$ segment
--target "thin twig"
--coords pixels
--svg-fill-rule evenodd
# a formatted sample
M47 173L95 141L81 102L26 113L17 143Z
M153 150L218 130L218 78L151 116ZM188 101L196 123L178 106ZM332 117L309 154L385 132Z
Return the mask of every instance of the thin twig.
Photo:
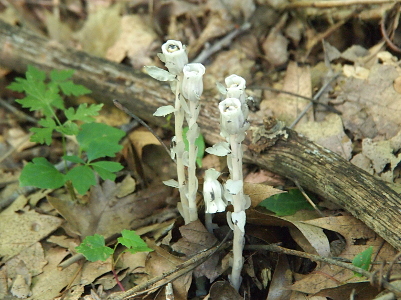
M329 258L303 252L282 247L275 244L270 244L268 245L251 245L245 246L245 250L263 250L301 257L309 259L313 261L317 261L333 265L350 270L357 273L361 274L367 278L373 278L374 274L356 266L339 261L332 258ZM397 297L401 297L401 290L383 278L379 278L381 279L381 285L388 290L394 293Z
M299 97L300 98L305 99L315 104L323 106L328 110L339 115L342 115L342 113L336 109L331 106L328 105L320 102L312 98L301 95L291 92L273 88L264 86L250 86L252 87L248 87L248 89L252 89L269 90L273 92L281 93L286 94L293 96Z
M223 48L231 44L232 40L240 34L247 30L251 27L250 23L246 22L239 28L234 30L221 39L211 46L205 49L191 62L196 63L204 63L208 57L219 51Z
M208 259L214 254L224 249L230 245L226 242L231 233L232 232L228 232L224 239L217 245L207 250L200 253L181 264L176 266L174 269L157 276L142 284L136 286L130 289L125 292L116 293L109 295L108 300L121 300L128 299L132 297L141 295L155 289L162 287L168 283L173 281L187 273L203 263ZM160 281L165 280L169 276L173 276L165 281L151 288L148 287Z
M134 114L127 108L120 103L117 99L114 99L113 102L115 106L119 109L123 111L130 116L140 123L142 125L148 129L156 138L159 142L164 148L170 157L171 157L171 155L170 151L161 139L153 129L146 123L140 118ZM176 162L173 158L171 159L175 162Z
M316 103L320 103L318 100L322 94L326 91L327 87L331 84L333 80L337 78L339 75L339 73L337 73L328 80L319 90L315 95L313 98L314 101L316 101ZM313 104L315 102L310 102L299 115L293 122L289 127L290 129L294 128L294 127L306 113L310 108Z

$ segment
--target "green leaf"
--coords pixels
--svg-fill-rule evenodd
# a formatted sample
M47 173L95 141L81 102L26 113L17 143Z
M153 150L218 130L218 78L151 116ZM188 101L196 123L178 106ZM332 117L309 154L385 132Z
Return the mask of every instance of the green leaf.
M63 93L68 96L74 95L75 96L79 96L91 93L91 90L88 89L82 85L74 84L73 81L64 81L66 82L62 82L58 83L59 86Z
M98 234L91 236L87 236L84 240L79 246L75 248L77 252L83 254L88 261L94 262L99 260L101 261L105 261L115 252L112 248L105 246L105 241L104 237Z
M30 129L31 132L34 132L34 136L33 134L30 139L33 142L37 142L37 143L50 145L52 141L52 136L53 130L57 128L55 121L51 118L44 118L40 120L39 120L38 124L42 126L43 126L43 128L39 128L35 127Z
M50 73L50 79L53 81L64 81L71 78L73 75L75 71L70 69L66 69L68 70L52 70Z
M90 164L103 180L107 180L106 179L114 181L116 177L117 176L113 173L119 171L124 168L123 167L120 163L116 162L104 161L98 161Z
M38 158L34 158L32 162L27 164L23 169L19 179L21 186L34 186L39 188L50 189L55 189L60 187L64 185L65 180L65 176L61 173L49 162L45 158L41 157L36 157Z
M287 193L282 193L274 195L262 201L259 205L275 213L279 216L292 215L298 211L303 209L312 210L314 209L310 204L304 197L299 189L292 189Z
M86 123L81 126L81 131L78 133L77 138L79 144L82 150L87 152L88 162L98 158L107 156L114 157L116 152L120 151L123 147L119 143L120 139L125 135L125 132L121 130L102 123Z
M195 145L197 146L197 153L196 162L199 167L202 167L202 160L204 156L205 150L205 143L204 138L202 134L199 134L199 135L195 141ZM183 130L183 138L185 145L185 150L188 151L189 147L189 143L187 137L187 133L189 129L189 127L184 127Z
M137 253L138 252L149 252L154 250L150 248L149 248L145 242L141 239L139 235L137 235L135 231L131 230L123 230L122 232L122 236L117 239L119 243L123 245L129 249L126 250L133 254Z
M92 185L96 185L96 180L94 172L91 168L85 165L80 165L75 167L69 171L67 173L65 176L66 180L70 180L72 183L74 187L78 192L78 193L82 195L86 193L90 188Z
M63 155L63 159L67 161L72 161L70 162L81 164L85 164L85 161L79 157L74 155L68 156L69 155L65 155L64 157Z
M72 121L75 120L79 120L85 122L92 122L95 120L92 116L96 116L100 113L99 112L103 106L103 104L99 104L97 105L93 104L89 106L85 103L80 105L79 105L76 111L71 107L65 111L65 114L68 120Z
M352 262L353 265L362 269L368 271L369 268L371 263L371 259L373 251L373 247L371 245L370 247L360 253L356 255ZM359 273L355 272L354 273L355 275L359 277L362 277L363 275Z
M69 120L60 126L57 126L55 129L56 131L61 133L65 135L77 135L79 132L79 128L77 124Z
M46 78L46 73L31 65L28 65L26 75L27 80L33 81L31 80L44 81Z

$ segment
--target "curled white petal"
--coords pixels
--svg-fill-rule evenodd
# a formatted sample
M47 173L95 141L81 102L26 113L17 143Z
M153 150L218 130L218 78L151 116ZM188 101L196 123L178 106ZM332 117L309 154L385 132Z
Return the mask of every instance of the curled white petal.
M165 106L159 107L153 115L156 116L165 116L169 114L174 112L175 110L175 109L172 105L169 105Z
M225 187L229 194L233 195L237 195L243 188L243 181L241 180L234 180L230 179L226 181Z
M230 153L231 153L231 151L229 147L229 143L225 142L220 142L210 147L206 148L205 151L210 154L212 154L218 156L225 156Z
M201 95L203 91L203 80L202 78L205 72L205 68L202 64L198 63L192 63L184 66L183 71L184 75L183 78L182 87L181 91L184 97L190 101L199 101Z
M205 179L203 187L203 193L206 210L205 209L206 213L213 213L225 211L226 203L223 198L223 189L221 183L217 179L221 172L219 172L212 168L213 169L208 169L205 173Z
M183 68L188 62L188 57L184 47L180 41L169 40L162 45L162 51L165 64L171 74L176 75L180 74L182 72Z
M172 74L171 73L167 71L154 66L145 66L144 68L148 75L157 80L162 81L173 81L176 79L176 75Z
M240 100L236 98L227 98L219 103L219 108L221 116L221 134L226 137L227 135L231 135L243 133L245 130L246 119L243 113Z
M175 187L173 188L178 188L179 186L178 182L175 180L173 179L169 179L171 180L163 181L163 185L164 183L166 186Z
M246 222L246 215L245 211L240 211L238 212L233 212L231 213L231 217L233 224L237 225L242 232L245 232L245 227L244 229Z

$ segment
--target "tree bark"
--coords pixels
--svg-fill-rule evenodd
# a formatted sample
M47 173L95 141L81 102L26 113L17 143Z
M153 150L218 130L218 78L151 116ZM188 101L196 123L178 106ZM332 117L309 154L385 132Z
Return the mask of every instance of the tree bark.
M306 189L341 206L363 222L396 248L401 251L401 200L397 193L390 189L386 184L353 165L338 155L316 144L288 129L283 129L282 134L262 136L252 141L248 141L249 148L244 154L244 159L290 179L297 180ZM93 91L92 96L97 100L111 105L113 99L117 99L125 106L143 119L155 125L164 125L165 119L152 116L158 107L172 103L173 95L168 85L158 82L137 70L99 58L66 47L62 45L0 21L0 63L2 67L24 72L29 64L46 71L57 69L75 69L74 81L84 85ZM200 114L199 123L207 143L213 144L221 140L219 133L219 118L217 104L213 97L203 97L203 106Z

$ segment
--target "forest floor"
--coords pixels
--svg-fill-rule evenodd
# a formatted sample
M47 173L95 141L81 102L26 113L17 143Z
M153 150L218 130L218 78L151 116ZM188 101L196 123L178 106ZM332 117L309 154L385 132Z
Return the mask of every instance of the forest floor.
M401 295L398 281L401 270L397 254L401 247L401 235L389 240L380 232L358 219L358 214L309 191L290 179L291 175L281 176L252 162L243 165L244 191L251 199L245 230L245 246L241 289L237 292L229 283L232 255L229 242L214 248L230 231L225 212L217 213L214 218L216 228L212 234L205 228L204 205L200 191L198 197L199 220L185 225L177 209L179 191L162 183L177 176L175 165L157 139L147 128L116 107L104 105L95 121L125 130L117 155L107 160L123 164L115 180L96 179L90 190L72 199L68 188L23 189L19 186L23 166L39 156L57 166L66 150L78 156L77 138L61 138L60 132L54 132L47 146L31 140L33 127L42 127L43 111L32 112L15 101L25 96L24 92L9 88L16 78L24 78L28 74L9 68L0 61L0 299L126 299L116 293L139 286L135 296L150 299L314 299L399 299ZM48 39L55 43L121 64L146 73L144 66L164 67L157 54L167 40L178 40L187 46L189 61L202 63L206 68L204 79L204 95L214 95L212 99L200 98L207 103L222 98L216 85L233 73L246 79L250 126L276 119L303 136L343 158L353 168L384 182L396 192L400 192L401 108L401 32L398 26L401 6L393 1L302 1L247 0L127 1L122 0L0 1L0 20ZM85 237L98 234L106 238L106 244L113 248L123 229L134 229L153 251L125 252L120 242L113 257L92 262L86 260L75 251ZM222 181L229 179L227 160L201 151L197 174L201 188L205 171L211 167L222 173ZM168 147L174 134L173 120L166 117L164 124L149 124ZM76 107L82 103L97 104L99 100L89 94L81 96L70 95L59 99L68 107ZM352 266L362 267L366 272L360 277ZM161 96L173 104L173 92ZM354 198L353 187L343 192ZM160 276L159 280L149 284L150 279ZM381 217L379 210L371 219ZM8 51L5 45L0 51L4 54ZM55 115L63 119L60 109ZM330 193L330 177L326 190ZM97 145L106 148L106 141ZM206 148L212 142L206 138ZM42 174L33 174L42 180ZM196 268L196 263L206 261Z

